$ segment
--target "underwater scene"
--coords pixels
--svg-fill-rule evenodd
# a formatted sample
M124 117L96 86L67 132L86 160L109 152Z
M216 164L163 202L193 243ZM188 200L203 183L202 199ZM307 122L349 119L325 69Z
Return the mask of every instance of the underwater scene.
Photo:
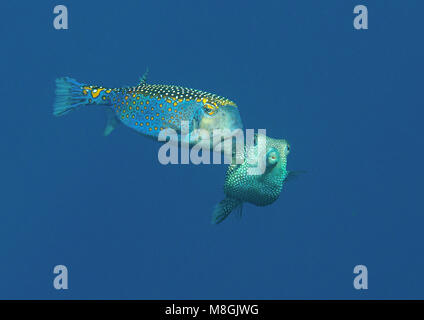
M424 185L424 82L423 1L342 1L334 0L310 1L276 0L254 1L150 1L57 1L39 1L3 1L0 5L1 50L0 55L0 89L2 100L0 206L0 299L267 299L424 299Z

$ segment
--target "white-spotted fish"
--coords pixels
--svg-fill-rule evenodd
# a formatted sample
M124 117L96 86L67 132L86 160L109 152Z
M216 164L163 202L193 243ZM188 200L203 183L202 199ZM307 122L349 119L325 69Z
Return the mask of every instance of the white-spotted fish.
M224 187L224 191L226 198L215 207L212 218L212 223L217 224L226 219L231 212L237 211L241 214L243 202L251 203L257 206L267 206L277 200L281 192L284 183L291 174L287 169L287 157L290 151L290 147L286 140L269 138L264 135L256 134L254 143L250 145L246 145L242 153L238 156L240 161L230 165L227 171Z

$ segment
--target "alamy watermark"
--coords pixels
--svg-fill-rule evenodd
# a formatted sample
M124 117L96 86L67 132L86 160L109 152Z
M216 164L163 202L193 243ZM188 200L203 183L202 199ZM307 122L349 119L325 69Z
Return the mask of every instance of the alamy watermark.
M53 21L53 25L56 30L64 29L68 29L68 11L66 6L64 5L58 5L54 7L53 12L54 14L58 14L56 15Z
M161 130L158 137L158 142L165 142L160 148L158 154L158 159L160 163L164 165L173 164L222 164L222 155L224 159L223 164L248 164L248 174L253 175L259 175L264 173L266 168L266 129L258 129L256 134L254 129L247 129L245 135L241 129L232 131L228 129L217 129L210 131L203 129L196 129L189 132L189 121L181 121L181 131L179 132L171 128Z
M367 290L368 288L368 270L366 266L364 265L356 265L354 268L353 273L358 275L354 277L353 285L356 290Z
M353 25L356 30L359 30L364 29L364 30L368 29L368 10L366 6L364 5L358 5L354 7L353 13L357 15L354 19L353 21Z
M62 265L56 265L53 270L53 273L58 275L54 277L53 286L56 290L67 290L68 288L68 270L66 266Z

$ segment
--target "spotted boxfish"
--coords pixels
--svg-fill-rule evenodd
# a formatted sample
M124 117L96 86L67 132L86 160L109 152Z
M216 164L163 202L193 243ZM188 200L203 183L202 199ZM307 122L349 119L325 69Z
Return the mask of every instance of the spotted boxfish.
M232 132L242 130L243 126L237 106L233 101L217 95L197 90L179 86L155 84L146 84L146 73L137 86L118 88L109 88L81 83L69 77L60 78L56 79L56 98L54 104L54 115L60 116L84 106L90 106L95 105L104 107L108 115L107 123L104 134L109 135L119 123L123 124L148 137L157 138L161 130L171 128L178 134L178 139L192 145L198 142L199 137L191 133L198 130L207 130L212 140L214 130L228 130ZM182 128L181 123L186 123L188 127Z
M266 206L271 204L278 199L285 181L296 172L287 171L287 157L291 148L285 139L274 139L261 134L256 134L252 144L246 144L237 157L237 162L233 161L227 170L224 187L225 199L215 206L212 218L212 223L217 224L226 219L231 212L236 211L241 215L243 203L246 202L251 203L257 206ZM263 165L262 169L259 168Z

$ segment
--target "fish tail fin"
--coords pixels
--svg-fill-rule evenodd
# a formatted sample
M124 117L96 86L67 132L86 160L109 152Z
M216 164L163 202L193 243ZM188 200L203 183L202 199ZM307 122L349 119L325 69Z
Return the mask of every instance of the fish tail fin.
M240 215L241 215L242 205L242 201L236 199L230 198L227 197L218 203L215 207L212 216L212 224L218 224L225 220L229 215L230 213L236 209L240 211Z
M77 80L67 77L66 77L56 79L56 88L55 93L56 95L54 103L53 114L56 116L61 116L81 106L93 104L102 105L111 105L111 94L112 90L101 87L85 85L76 81Z

